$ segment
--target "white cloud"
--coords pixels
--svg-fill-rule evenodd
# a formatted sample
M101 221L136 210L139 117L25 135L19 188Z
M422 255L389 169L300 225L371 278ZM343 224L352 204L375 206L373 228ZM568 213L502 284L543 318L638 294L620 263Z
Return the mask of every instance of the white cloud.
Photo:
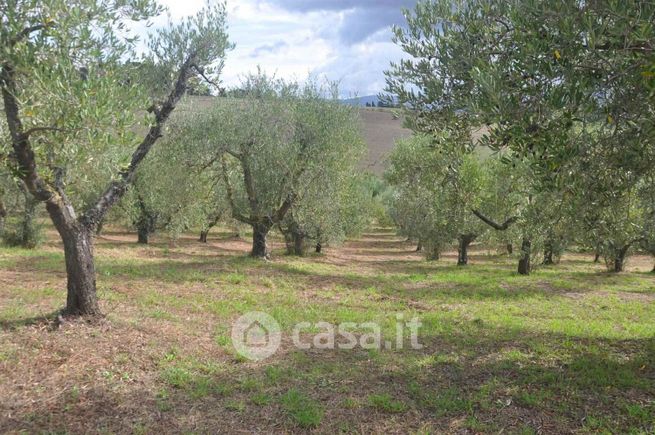
M388 28L389 10L399 9L410 0L399 0L397 7L394 0L389 0L379 3L363 0L360 5L355 1L342 1L339 5L330 0L315 2L309 7L298 8L298 5L278 0L227 0L229 39L236 44L236 48L228 54L222 79L226 86L237 86L242 75L256 70L259 65L264 71L283 78L303 80L309 73L340 81L343 95L366 95L380 92L384 87L383 71L388 68L390 61L399 59L403 53L390 41L390 32ZM160 0L168 8L174 20L194 13L203 6L205 0ZM367 21L376 17L386 20L375 25ZM158 18L156 25L162 22Z

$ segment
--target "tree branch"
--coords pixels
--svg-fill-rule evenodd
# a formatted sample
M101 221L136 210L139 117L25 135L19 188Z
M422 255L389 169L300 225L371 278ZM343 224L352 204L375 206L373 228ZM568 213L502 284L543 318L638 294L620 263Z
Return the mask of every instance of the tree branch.
M15 45L27 37L34 32L54 26L54 22L50 22L45 24L39 24L28 27L24 29L15 37L8 42L10 47Z
M503 223L499 224L487 217L477 210L472 210L472 213L488 225L499 231L504 231L508 229L510 225L511 225L517 221L518 217L515 216L508 219Z
M279 208L271 218L273 224L281 221L284 217L293 204L296 196L295 194L289 194Z
M84 225L93 230L103 219L108 210L125 194L135 175L138 166L148 153L157 140L162 136L163 127L179 101L186 92L186 85L192 74L192 66L195 60L196 53L192 52L181 67L176 81L173 88L165 101L160 105L154 105L149 108L155 115L155 124L151 126L147 134L134 152L129 167L119 173L119 179L112 182L94 205L84 213L81 219Z
M24 132L22 122L20 118L19 107L17 99L15 96L16 89L14 76L15 72L12 66L8 64L3 64L0 76L0 80L2 84L2 95L5 115L10 133L15 158L18 164L19 176L25 184L27 188L38 201L48 201L52 199L55 194L38 174L35 155L29 140L29 135Z
M253 221L242 214L238 213L236 205L234 201L233 190L228 176L227 165L224 158L221 159L222 166L222 170L224 181L226 185L226 192L229 204L232 211L232 217L237 220L247 224L252 225Z
M53 131L62 132L66 131L66 130L55 127L49 127L45 126L47 127L37 127L31 128L21 134L26 138L29 138L32 134L44 131Z
M203 69L194 64L192 66L201 77L208 83L217 88L219 88L218 84L206 76Z

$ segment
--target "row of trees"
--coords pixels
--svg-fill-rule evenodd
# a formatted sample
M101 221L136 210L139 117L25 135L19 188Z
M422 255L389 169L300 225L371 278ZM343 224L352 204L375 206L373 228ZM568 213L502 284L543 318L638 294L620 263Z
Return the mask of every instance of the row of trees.
M207 231L220 222L250 227L253 235L251 256L266 258L271 254L266 238L273 229L285 235L289 253L303 256L308 245L319 247L341 241L345 236L359 232L367 222L367 210L373 196L362 175L357 175L357 165L366 148L361 136L357 109L338 103L335 89L322 87L311 81L304 85L277 79L259 73L246 77L237 95L216 98L197 107L198 101L190 99L173 121L164 145L151 154L137 173L136 182L122 206L138 231L140 242L147 242L149 234L164 228L175 233L194 227L202 228L201 241L207 242Z
M598 204L585 194L575 198L571 190L534 193L525 189L528 172L506 163L500 155L490 155L480 151L464 154L458 159L444 153L434 145L433 136L416 135L400 142L390 156L386 177L391 189L387 201L390 215L402 234L418 242L418 250L423 250L429 260L437 260L442 252L456 244L458 252L458 265L468 265L468 247L475 241L498 247L519 257L519 271L529 274L532 264L555 264L568 246L589 251L595 254L595 261L604 258L610 270L622 271L631 248L638 248L655 255L652 244L655 239L654 224L655 185L651 176L643 178L634 189L610 204ZM514 246L521 246L515 253Z
M639 246L653 252L655 143L654 105L655 71L655 4L643 1L597 2L524 0L509 2L498 0L437 0L420 2L413 11L406 11L407 26L395 29L395 42L410 56L387 71L387 91L399 97L416 132L424 133L399 149L393 158L389 178L399 191L394 208L400 225L435 251L455 238L480 234L479 223L508 232L508 240L520 239L519 272L528 274L532 256L544 253L546 262L552 261L571 242L591 248L616 271L621 271L630 249ZM415 172L404 165L420 164ZM407 216L408 202L416 205Z

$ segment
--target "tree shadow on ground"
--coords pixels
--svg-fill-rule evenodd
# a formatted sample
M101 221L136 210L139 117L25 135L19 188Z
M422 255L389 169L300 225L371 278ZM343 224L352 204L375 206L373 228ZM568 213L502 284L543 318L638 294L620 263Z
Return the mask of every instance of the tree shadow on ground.
M61 313L61 309L45 314L12 320L0 319L0 329L6 331L10 331L22 328L28 326L37 326L41 329L52 331L57 329L59 326L58 318Z

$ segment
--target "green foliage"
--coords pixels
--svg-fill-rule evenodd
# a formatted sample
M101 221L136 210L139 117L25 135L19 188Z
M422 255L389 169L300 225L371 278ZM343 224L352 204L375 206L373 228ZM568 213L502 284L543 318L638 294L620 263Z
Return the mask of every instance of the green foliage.
M209 109L192 117L175 132L176 141L185 143L188 161L196 168L201 168L207 181L217 175L221 178L223 194L235 219L267 232L275 225L287 227L292 223L309 239L320 241L336 241L352 230L348 226L358 227L356 210L361 193L356 189L353 173L364 147L359 131L358 117L353 109L326 97L332 94L333 90L321 87L310 81L304 86L275 79L260 73L246 77L237 96L216 98Z
M315 154L307 162L304 170L308 175L297 181L299 186L294 189L298 194L280 226L286 234L290 232L321 244L338 243L348 235L354 235L363 228L362 218L368 212L363 208L371 201L367 201L367 192L361 187L364 183L363 177L357 173L357 166L365 151L365 144L361 136L359 114L355 109L339 103L336 99L325 100L326 90L314 84L309 84L302 92L297 100L292 103L295 121L295 140L302 146L301 153ZM314 146L313 151L307 146Z
M492 183L491 172L486 168L487 162L476 153L458 153L436 145L431 135L417 135L411 138L400 141L389 157L389 166L386 177L394 191L390 205L390 214L400 229L402 234L419 241L424 247L429 257L436 260L440 253L461 235L471 235L475 238L483 234L487 227L470 211L479 208Z
M43 208L38 201L33 198L21 181L7 175L0 176L0 236L4 244L8 246L32 249L40 245L43 240L43 226L41 220Z
M146 1L113 4L109 7L101 2L87 0L72 3L58 0L43 1L18 2L13 6L3 9L0 48L4 65L11 65L16 74L16 97L21 103L20 114L26 131L37 129L33 134L33 145L41 175L49 182L54 183L56 172L64 176L63 181L72 193L82 192L97 179L112 176L120 163L128 157L129 147L116 146L135 142L135 133L129 128L136 123L136 109L147 107L146 96L139 87L120 85L126 74L120 60L132 55L135 39L131 37L120 38L117 31L133 21L145 19L159 11L154 2ZM19 39L22 31L29 28L39 29ZM73 53L68 48L73 46L78 47ZM12 141L4 140L2 144L9 145Z
M95 201L99 192L126 166L143 128L152 122L152 115L143 112L151 103L151 99L171 90L183 59L192 51L197 51L194 62L206 77L215 77L222 63L215 64L230 47L225 31L225 10L223 5L210 6L179 24L157 29L148 41L150 50L143 61L153 66L147 71L155 76L161 93L147 85L150 75L144 73L140 62L123 60L137 58L136 49L137 38L130 30L135 22L145 21L161 12L161 8L151 0L109 3L87 0L72 2L50 0L19 2L3 10L0 46L4 65L10 65L16 76L15 95L21 104L20 115L25 131L32 131L32 143L41 177L50 185L63 184L74 206L86 208ZM34 31L21 37L26 28ZM0 132L7 135L4 122ZM11 145L11 140L3 140L2 144Z
M226 202L224 185L220 176L214 171L203 171L193 160L192 152L180 133L197 114L194 108L194 97L188 97L181 104L180 111L172 117L169 128L170 136L162 139L162 143L151 151L138 170L132 187L121 202L121 215L132 226L149 234L161 230L165 230L174 237L191 228L204 228L208 220L216 214L227 219L226 209L230 206Z
M407 26L395 28L395 41L410 57L392 66L387 73L387 91L400 97L415 130L429 134L436 147L448 152L464 147L483 146L502 153L502 161L517 173L519 195L524 196L518 207L516 227L521 239L532 243L532 250L546 248L559 251L572 239L602 251L612 263L645 232L642 207L637 204L636 192L655 162L655 130L652 119L655 108L652 91L652 77L655 5L641 1L583 3L573 0L563 2L554 0L509 2L498 0L452 1L420 1L414 10L406 12ZM469 139L474 133L480 136L477 145Z

